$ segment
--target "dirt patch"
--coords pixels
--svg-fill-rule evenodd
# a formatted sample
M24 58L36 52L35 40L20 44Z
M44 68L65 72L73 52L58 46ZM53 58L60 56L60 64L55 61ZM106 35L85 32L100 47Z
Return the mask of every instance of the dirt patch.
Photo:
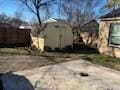
M69 54L65 53L67 54L63 53L45 53L43 54L38 56L30 55L7 55L9 54L0 55L0 72L3 73L10 72L19 71L27 69L30 69L43 66L53 64L61 63L73 60L76 60L80 58L80 56L78 55Z
M45 52L40 55L18 55L0 54L0 71L1 73L10 72L19 71L27 69L31 69L34 68L48 65L52 64L56 64L65 62L78 60L81 59L86 60L93 63L102 65L110 68L115 68L113 69L119 70L120 64L119 65L119 60L115 58L108 57L104 57L99 54L88 54L90 55L84 54L70 53L66 53L50 52Z
M16 71L18 71L26 69L32 69L33 68L42 66L50 64L54 64L55 63L43 57L37 56L23 55L11 55L13 56L3 55L5 56L0 56L0 72L3 73L13 71L11 72Z

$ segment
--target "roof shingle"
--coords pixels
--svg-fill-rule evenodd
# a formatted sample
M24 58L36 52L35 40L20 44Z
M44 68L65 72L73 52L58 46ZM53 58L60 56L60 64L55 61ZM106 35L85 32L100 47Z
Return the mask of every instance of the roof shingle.
M120 17L120 8L117 8L119 9L114 10L107 14L101 17L102 18L111 18L116 17Z

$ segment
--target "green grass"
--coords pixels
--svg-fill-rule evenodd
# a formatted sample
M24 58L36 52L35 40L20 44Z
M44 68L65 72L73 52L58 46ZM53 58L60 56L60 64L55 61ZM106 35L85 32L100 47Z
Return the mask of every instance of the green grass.
M27 49L19 48L0 48L0 54L29 54L28 50Z
M118 70L120 70L120 59L113 57L108 56L100 54L89 54L87 55L83 58L95 64L97 64L110 68Z
M120 71L120 59L118 58L113 57L105 55L99 53L97 49L94 49L84 45L83 46L79 46L81 47L79 48L77 53L82 54L84 54L83 58L82 56L83 59L91 62L95 64L101 65L109 68L115 69Z
M15 55L41 55L41 53L37 50L31 50L28 48L0 48L0 54L2 55L6 54Z

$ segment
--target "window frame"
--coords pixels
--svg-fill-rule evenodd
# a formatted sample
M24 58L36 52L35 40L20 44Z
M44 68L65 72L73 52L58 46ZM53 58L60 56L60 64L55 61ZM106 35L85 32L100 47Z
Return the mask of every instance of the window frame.
M110 47L113 47L120 48L120 44L118 45L112 44L111 41L111 33L114 25L120 25L120 23L111 23L110 25L109 32L108 43Z

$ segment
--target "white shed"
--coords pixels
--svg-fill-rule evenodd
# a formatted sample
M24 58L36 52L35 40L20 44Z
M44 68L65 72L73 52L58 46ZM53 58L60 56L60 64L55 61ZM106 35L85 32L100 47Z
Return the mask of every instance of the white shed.
M43 32L44 36L44 45L47 47L49 47L54 50L56 48L60 48L61 49L66 47L67 46L73 46L73 34L71 26L63 20L61 20L53 19L55 20L51 19L46 21L44 22L48 24L47 25ZM51 23L50 21L51 20ZM48 21L50 22L47 22Z

